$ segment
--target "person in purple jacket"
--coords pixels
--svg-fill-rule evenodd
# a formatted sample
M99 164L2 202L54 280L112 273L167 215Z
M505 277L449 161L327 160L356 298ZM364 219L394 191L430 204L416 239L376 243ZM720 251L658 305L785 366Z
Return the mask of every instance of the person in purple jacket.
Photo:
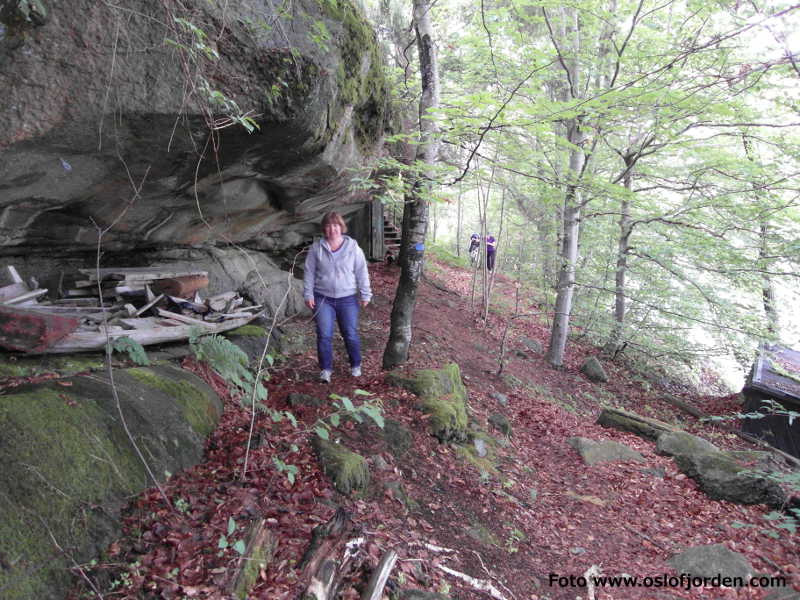
M487 270L492 271L494 267L495 261L496 248L497 244L496 240L491 234L487 234L486 239L487 265Z
M317 349L321 381L329 383L333 369L332 338L336 319L346 347L353 377L360 377L362 361L358 331L358 320L360 309L368 304L372 296L366 260L363 252L355 240L345 235L347 227L340 214L332 211L325 214L322 220L323 238L314 242L310 248L305 261L304 284L304 302L315 314L317 338Z

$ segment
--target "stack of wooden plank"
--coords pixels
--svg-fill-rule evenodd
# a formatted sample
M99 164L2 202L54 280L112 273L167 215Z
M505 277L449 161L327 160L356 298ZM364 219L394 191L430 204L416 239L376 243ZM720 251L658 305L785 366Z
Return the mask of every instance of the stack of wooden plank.
M13 267L0 268L0 346L29 353L61 353L103 349L109 340L127 336L144 345L185 339L196 333L218 333L242 326L263 313L260 306L244 306L245 300L235 292L227 292L202 299L199 290L208 286L207 272L159 268L85 269L80 270L83 277L72 292L84 290L84 296L39 303L36 299L45 294L47 289L31 290ZM106 298L115 298L105 303Z
M83 278L75 281L74 287L66 291L67 297L98 296L98 290L102 290L102 297L107 298L128 295L143 295L148 287L156 293L163 292L179 297L191 297L195 291L208 287L208 272L198 270L152 267L143 267L137 268L125 267L123 268L79 269Z

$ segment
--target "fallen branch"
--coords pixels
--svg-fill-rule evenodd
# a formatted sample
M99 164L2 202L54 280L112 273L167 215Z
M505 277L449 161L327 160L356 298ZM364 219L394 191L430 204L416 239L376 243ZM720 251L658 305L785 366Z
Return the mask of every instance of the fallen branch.
M435 565L441 570L448 574L453 576L471 585L473 588L486 593L497 600L508 600L494 585L487 581L474 578L464 573L452 569L444 565Z
M397 553L393 550L389 550L383 556L381 560L371 576L367 586L361 596L361 600L379 600L382 596L385 585L392 570L397 561L398 557Z

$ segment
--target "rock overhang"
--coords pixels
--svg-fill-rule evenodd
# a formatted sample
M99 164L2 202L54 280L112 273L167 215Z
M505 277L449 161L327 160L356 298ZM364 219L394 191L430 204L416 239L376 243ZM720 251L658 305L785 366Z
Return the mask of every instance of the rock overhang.
M70 7L44 1L47 17L43 23L24 22L5 27L0 42L0 87L9 91L0 111L0 120L7 124L0 133L0 252L6 256L57 252L70 256L93 251L101 231L105 250L118 251L238 242L269 251L307 237L321 212L336 207L346 212L365 200L349 190L349 173L365 166L378 150L386 121L387 91L373 30L352 3L306 0L294 4L291 14L274 15L269 3L253 0L223 10L214 3L201 3L179 12L177 3L130 2L123 8L81 0Z

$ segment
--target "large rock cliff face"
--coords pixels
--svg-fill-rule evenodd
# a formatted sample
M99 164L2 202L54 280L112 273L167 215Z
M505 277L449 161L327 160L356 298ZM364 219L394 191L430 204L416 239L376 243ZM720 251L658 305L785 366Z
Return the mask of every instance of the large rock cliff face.
M277 251L297 245L312 234L322 212L334 206L347 213L364 201L347 191L350 169L362 167L379 146L384 128L387 94L373 31L348 0L298 0L287 5L259 0L224 1L126 0L114 3L79 0L67 3L50 0L0 0L0 210L0 252L6 259L36 256L81 259L96 251L101 231L101 245L105 253L237 243L256 250Z

